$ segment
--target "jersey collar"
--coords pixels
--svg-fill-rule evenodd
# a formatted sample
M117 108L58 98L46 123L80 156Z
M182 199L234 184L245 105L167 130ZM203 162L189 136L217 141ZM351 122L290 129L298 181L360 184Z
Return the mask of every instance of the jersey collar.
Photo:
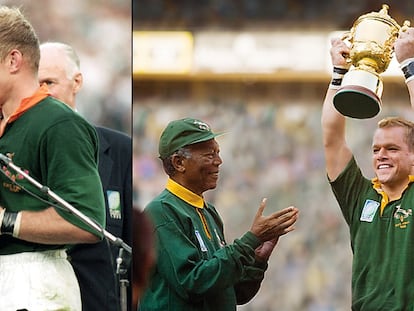
M376 177L371 180L373 188L380 194L382 198L380 208L380 215L382 215L386 205L389 203L389 199L388 195L384 192L379 181L377 177ZM404 190L407 189L408 185L414 182L414 175L409 175L409 179L407 184Z
M38 103L49 95L48 87L44 84L31 96L23 99L20 104L18 108L5 120L2 123L0 130L0 137L3 135L6 125L16 120L29 109Z
M166 189L187 203L197 208L203 208L204 206L204 198L194 193L188 189L179 184L170 178L169 178L167 182Z

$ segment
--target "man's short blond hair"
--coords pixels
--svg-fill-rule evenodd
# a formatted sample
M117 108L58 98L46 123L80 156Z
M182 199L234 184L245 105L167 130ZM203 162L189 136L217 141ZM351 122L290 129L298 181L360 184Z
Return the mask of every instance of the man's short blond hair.
M383 119L378 122L378 128L400 127L401 127L405 129L406 136L405 134L404 140L407 144L411 152L412 151L414 150L414 123L408 120L401 117L388 117Z
M6 6L0 6L0 61L4 61L9 52L15 49L19 50L22 54L24 59L34 72L38 71L40 57L39 40L30 22L24 17L19 8L10 8Z

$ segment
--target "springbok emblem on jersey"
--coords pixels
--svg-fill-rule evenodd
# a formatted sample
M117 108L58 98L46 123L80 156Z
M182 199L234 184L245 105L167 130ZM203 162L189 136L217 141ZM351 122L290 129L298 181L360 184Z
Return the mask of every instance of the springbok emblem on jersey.
M408 210L403 209L400 205L396 207L396 210L394 214L394 218L399 220L399 223L396 223L395 226L396 227L403 229L405 229L410 222L407 218L410 216L412 216L412 209L406 209Z

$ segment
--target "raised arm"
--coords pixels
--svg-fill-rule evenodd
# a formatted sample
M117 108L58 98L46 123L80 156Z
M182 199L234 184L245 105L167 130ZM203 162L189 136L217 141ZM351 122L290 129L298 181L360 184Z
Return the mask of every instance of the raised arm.
M338 112L333 105L333 98L337 90L337 87L331 84L327 91L323 105L321 122L322 124L323 140L327 173L330 180L335 180L345 167L351 158L352 154L346 143L345 134L345 117ZM337 38L331 40L332 47L330 51L332 63L334 68L345 68L349 67L344 56L349 53L349 49L343 41Z
M396 58L400 65L405 77L407 86L409 92L411 107L414 108L414 27L409 28L400 32L399 36L394 45L395 54Z

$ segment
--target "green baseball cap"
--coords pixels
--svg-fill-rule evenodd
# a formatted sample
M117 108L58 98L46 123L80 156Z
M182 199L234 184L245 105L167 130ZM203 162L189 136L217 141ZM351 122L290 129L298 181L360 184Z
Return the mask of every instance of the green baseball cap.
M183 147L197 143L203 142L212 139L221 134L212 132L209 125L203 121L191 118L184 118L177 120L171 121L164 130L161 135L159 143L159 154L161 159L164 159L171 155L176 151Z

